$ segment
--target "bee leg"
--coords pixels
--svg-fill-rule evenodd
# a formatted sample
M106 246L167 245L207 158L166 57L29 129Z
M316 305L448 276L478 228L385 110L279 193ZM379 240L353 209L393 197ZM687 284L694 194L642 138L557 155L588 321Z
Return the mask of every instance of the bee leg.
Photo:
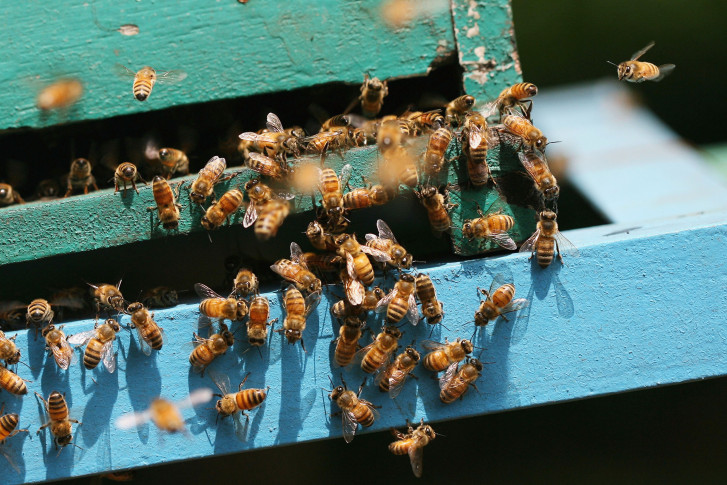
M137 192L135 193L139 194L139 192L137 188L136 184L134 180L132 180L131 182L133 189Z
M244 384L248 378L251 373L252 372L248 372L247 374L242 381L239 386L238 393L241 389L242 390Z
M564 265L564 262L562 257L557 239L555 241L557 252L557 256L561 264Z
M505 320L507 322L509 322L509 319L503 314L498 315Z

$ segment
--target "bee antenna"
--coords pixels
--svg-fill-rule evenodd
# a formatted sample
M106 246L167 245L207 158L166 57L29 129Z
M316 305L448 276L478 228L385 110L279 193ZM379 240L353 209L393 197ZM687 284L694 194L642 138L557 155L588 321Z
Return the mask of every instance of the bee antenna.
M612 65L618 67L618 65L610 61L606 61L607 63Z

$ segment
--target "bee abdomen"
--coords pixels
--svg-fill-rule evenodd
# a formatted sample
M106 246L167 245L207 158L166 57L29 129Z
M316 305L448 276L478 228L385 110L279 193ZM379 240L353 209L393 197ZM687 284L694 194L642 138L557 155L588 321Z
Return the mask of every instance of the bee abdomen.
M94 338L88 343L85 351L83 361L85 368L90 370L96 368L100 361L101 357L101 352L103 345L98 340Z
M14 431L18 424L19 418L17 414L7 414L0 417L0 443L6 438Z
M509 304L513 297L515 292L515 288L513 284L508 283L502 286L496 290L492 296L492 301L498 308L502 308Z
M48 413L51 420L54 421L64 420L68 415L68 410L67 405L65 399L61 393L54 391L50 396L48 400Z
M27 394L27 387L24 381L18 376L10 371L6 371L4 374L4 378L0 380L0 387L4 388L9 392L16 395L22 395Z
M404 455L408 453L412 445L412 439L404 439L389 444L389 451L396 455Z
M190 355L189 362L195 367L205 367L214 360L215 356L206 345L198 345Z
M383 363L382 353L375 347L374 347L365 355L361 363L361 367L363 371L370 374L376 371Z
M540 266L544 268L550 265L553 259L554 255L554 241L550 239L542 239L538 243L536 250L537 256L537 261Z
M151 92L153 84L151 80L147 79L139 79L133 83L133 93L136 99L140 101L143 101L147 99Z
M363 403L359 403L352 411L353 415L358 423L365 427L371 426L374 422L374 416L371 410Z
M426 355L423 362L424 367L428 370L438 372L443 370L447 368L450 364L443 352L436 351Z
M467 383L455 377L456 381L449 385L443 388L440 393L440 399L443 403L448 404L453 402L457 399L464 395L468 387Z
M236 393L236 400L238 407L242 410L249 410L258 406L266 399L267 393L265 389L247 389Z
M386 319L388 323L398 323L403 318L407 311L407 307L402 303L396 299L389 303L387 310Z

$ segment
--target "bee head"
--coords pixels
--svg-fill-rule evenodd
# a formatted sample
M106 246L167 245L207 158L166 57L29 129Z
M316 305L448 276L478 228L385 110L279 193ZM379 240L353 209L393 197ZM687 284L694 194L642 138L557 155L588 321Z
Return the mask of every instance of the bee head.
M72 434L68 434L68 435L56 437L56 441L58 445L62 447L66 446L70 444L72 440Z
M538 94L538 88L534 84L530 84L526 89L526 94L527 92L528 97L532 97Z
M139 302L135 302L128 305L126 312L127 313L131 314L136 312L144 308L143 304Z
M262 346L265 344L265 340L266 339L262 338L249 337L248 340L250 344L250 345L257 346Z
M412 255L407 253L402 259L401 257L400 267L406 269L412 268L411 267L413 263L413 259Z
M6 364L10 365L14 365L20 362L21 353L18 349L16 351L11 357L6 360Z
M422 430L427 437L431 440L433 440L436 436L436 434L432 427L428 425L422 425Z
M168 148L163 148L159 150L158 155L159 159L163 161L165 161L171 158L171 152Z
M463 98L463 103L467 108L471 108L474 104L475 103L475 99L473 96L469 95L465 95Z
M462 231L464 236L469 239L475 238L474 237L474 232L472 224L472 220L466 220L463 225Z
M41 336L45 338L50 332L55 330L55 326L51 324L52 325L48 325L41 330Z
M105 321L106 326L107 325L116 332L120 332L120 326L116 320L111 318L110 318Z
M308 292L313 293L320 292L322 288L322 284L320 280L316 278L312 281L308 287Z
M408 346L405 351L408 356L417 363L420 359L420 355L418 351L413 347L412 346Z
M5 198L9 195L11 191L11 187L7 184L0 184L0 199L4 199Z
M131 164L127 165L126 165L122 171L123 175L127 178L131 178L135 176L137 171L135 166Z
M208 219L206 215L203 215L199 223L208 231L213 229L213 226L209 219Z
M400 338L402 334L400 330L398 328L390 326L386 326L383 331L385 333L394 338L398 339Z
M402 274L400 279L403 281L410 283L415 283L415 278L413 275L409 274Z
M460 342L462 349L468 354L472 352L474 348L474 347L471 341L465 339Z
M556 219L556 213L550 210L545 210L540 213L540 220L553 221L557 220Z
M289 343L293 343L302 338L302 335L300 330L294 329L286 329L285 331L285 335Z

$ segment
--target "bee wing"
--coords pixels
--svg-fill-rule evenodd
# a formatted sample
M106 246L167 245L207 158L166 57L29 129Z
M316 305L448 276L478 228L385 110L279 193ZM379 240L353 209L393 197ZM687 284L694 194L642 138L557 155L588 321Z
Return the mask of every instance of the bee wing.
M147 342L142 333L141 327L137 326L137 334L141 351L147 356L150 356L151 354L152 349L149 343Z
M351 305L356 306L361 304L365 296L365 288L363 284L356 278L349 278L344 284L345 293L348 300Z
M445 372L440 379L439 383L440 385L440 390L445 388L451 379L456 375L458 368L458 363L454 362L447 368Z
M483 139L483 133L479 125L471 125L469 132L468 141L471 148L475 148L475 149L479 147Z
M507 306L500 310L501 315L503 313L515 312L525 308L529 306L529 300L522 298L512 300Z
M250 141L254 142L261 138L260 135L254 132L244 132L239 135L239 138L246 141Z
M209 370L208 373L223 395L229 394L231 387L229 377L228 375L217 372L213 370Z
M349 443L353 440L358 424L352 412L346 410L342 410L342 427L344 440Z
M379 233L379 237L384 239L388 239L392 241L396 244L398 244L393 232L385 222L384 220L378 219L376 225L377 223L377 228Z
M233 426L235 434L238 439L243 442L247 440L247 427L246 423L242 419L242 412L235 412L231 418L233 422Z
M267 164L277 164L279 163L275 160L267 156L260 153L254 152L250 152L249 155L250 159L253 160L257 161L264 165ZM252 167L248 167L250 168L254 170ZM257 172L260 173L262 172Z
M395 288L393 290L378 302L374 312L379 313L386 311L388 305L393 299L398 292Z
M304 316L307 318L318 305L321 299L321 295L318 291L310 294L306 297L305 302L306 309L305 310Z
M109 373L113 373L116 368L116 355L113 351L113 341L109 341L104 344L102 351L102 357L104 365Z
M207 286L201 283L196 283L194 286L195 291L199 297L204 299L207 298L223 298L213 290Z
M128 77L135 77L137 73L133 71L122 65L123 64L116 63L113 68L115 74L119 77L127 78Z
M391 399L395 399L400 393L403 388L406 381L408 377L408 373L400 369L395 369L392 373L391 377L389 379L389 395Z
M67 370L71 363L75 361L76 354L74 353L72 349L69 345L65 337L63 337L59 344L51 346L51 350L57 364L62 370Z
M94 337L96 333L95 329L91 330L72 335L72 336L68 337L67 341L71 344L76 345L85 345L90 339Z
M416 478L420 478L422 476L423 464L423 447L421 446L413 445L409 447L408 454L410 459L412 470Z
M381 262L387 262L391 260L391 258L389 254L383 251L363 245L359 246L363 252L373 257L376 261Z
M254 224L258 217L258 214L256 209L256 205L254 201L250 201L250 203L247 208L243 219L242 224L244 228L248 228Z
M161 83L168 84L172 84L180 82L184 80L188 75L185 71L179 70L172 70L157 74L156 82Z
M8 451L3 448L5 448L4 446L0 448L0 455L4 456L8 462L9 464L17 474L20 474L20 469L13 459Z
M431 351L435 351L441 349L447 345L445 344L430 340L422 340L422 345L426 350Z
M297 263L301 264L305 266L301 261L301 257L303 253L303 252L300 246L295 242L291 242L290 247L291 260Z
M505 284L505 276L501 273L497 273L494 277L489 290L489 294L491 295L500 287Z
M517 246L513 239L509 235L507 232L498 232L490 234L490 237L496 244L505 249L512 250L516 250Z
M186 398L181 400L176 403L176 405L179 409L183 409L191 407L208 402L212 399L213 393L211 389L207 388L200 388L195 390L191 393Z
M555 237L556 241L556 245L558 252L562 255L566 255L573 258L581 256L579 250L564 236L559 232L557 232Z
M540 234L540 229L537 229L533 235L520 246L519 252L532 252L535 245L536 244Z
M351 165L347 164L342 167L341 172L339 179L341 187L341 188L345 187L348 183L352 174L353 169Z
M370 233L368 233L365 235L365 239L368 243L368 241L376 240L380 239L380 237Z
M642 49L634 53L631 59L633 61L637 60L655 45L655 41L652 41L646 46Z
M266 120L266 125L268 130L272 132L282 132L284 131L282 123L278 116L273 113L268 113Z
M525 152L521 150L518 152L518 156L523 166L533 180L536 180L538 176L538 172L535 166L535 160L541 161L547 165L544 154L542 154L542 160L540 160L540 156L537 152L533 151Z
M348 274L351 279L356 279L357 275L355 269L354 260L351 254L347 252L346 255L346 270Z
M292 200L296 197L295 194L286 192L277 192L275 196L276 198L284 200Z
M116 427L120 429L127 429L140 426L148 421L151 417L151 413L147 410L147 411L136 413L133 412L125 414L117 418L115 422Z
M411 324L415 326L419 323L419 314L415 296L414 297L414 293L410 293L408 301L408 310L406 315Z
M374 404L368 401L363 399L359 399L359 401L368 407L371 411L373 415L375 421L380 419L380 415Z

